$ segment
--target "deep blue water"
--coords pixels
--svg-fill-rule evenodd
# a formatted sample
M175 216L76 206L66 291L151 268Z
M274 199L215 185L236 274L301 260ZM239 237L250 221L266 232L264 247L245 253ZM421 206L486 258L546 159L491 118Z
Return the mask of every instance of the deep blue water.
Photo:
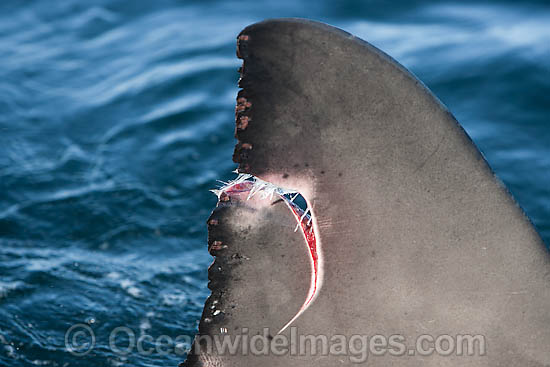
M207 191L217 185L216 180L232 178L233 123L239 61L235 56L235 36L246 25L269 17L296 16L326 21L362 37L393 56L426 83L454 113L535 224L545 241L550 244L550 6L547 2L389 1L153 1L13 1L0 4L0 366L176 366L184 357L176 353L130 353L126 357L109 350L109 333L118 326L129 327L137 336L193 336L208 291L206 270L211 260L206 250L206 220L217 199ZM95 348L83 358L73 355L65 348L65 331L79 322L90 326L96 336Z

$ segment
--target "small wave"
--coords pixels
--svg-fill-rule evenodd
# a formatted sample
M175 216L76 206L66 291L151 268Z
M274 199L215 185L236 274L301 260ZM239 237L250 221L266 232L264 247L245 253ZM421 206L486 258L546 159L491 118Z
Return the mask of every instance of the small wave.
M130 280L126 279L122 279L121 281L120 279L120 284L121 288L127 292L131 296L136 298L140 298L142 295L142 291L137 287L136 287L134 282Z
M6 282L0 281L0 299L7 298L8 294L14 290L21 288L24 284L24 283L20 281Z

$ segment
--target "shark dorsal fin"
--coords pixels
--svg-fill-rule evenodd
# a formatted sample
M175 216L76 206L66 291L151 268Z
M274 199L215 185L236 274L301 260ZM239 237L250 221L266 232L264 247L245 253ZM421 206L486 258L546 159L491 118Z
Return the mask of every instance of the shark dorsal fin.
M550 258L538 234L453 116L416 77L383 52L343 31L317 22L295 19L273 19L249 26L238 36L238 56L243 59L237 110L235 161L239 163L239 171L302 194L311 210L319 263L319 286L314 301L290 325L302 335L346 336L401 335L411 347L420 335L441 336L482 335L487 347L484 356L478 349L473 356L441 355L420 356L416 353L395 356L389 352L369 360L369 366L545 366L550 360ZM227 236L227 256L232 257L232 241L238 241L251 269L266 270L270 278L234 279L239 263L228 263L227 282L216 283L212 294L235 294L233 287L251 288L259 299L241 298L236 309L223 302L224 318L211 318L208 302L198 334L215 335L220 329L231 335L244 326L257 333L269 326L272 339L283 321L299 309L310 287L311 266L304 248L292 250L291 255L283 259L281 241L287 246L304 246L303 238L293 234L293 212L279 205L258 205L236 198L239 212L251 206L264 215L253 215L243 231L218 233ZM320 354L309 349L300 354L230 355L201 349L187 360L190 367L201 361L206 366L335 366L355 364L349 354ZM274 297L285 301L275 307L255 307ZM289 327L281 335L292 335ZM265 238L260 246L255 238Z

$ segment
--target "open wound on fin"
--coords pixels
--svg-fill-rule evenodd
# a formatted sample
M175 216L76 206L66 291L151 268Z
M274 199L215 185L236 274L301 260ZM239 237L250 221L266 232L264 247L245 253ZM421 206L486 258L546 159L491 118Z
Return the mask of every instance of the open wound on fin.
M274 203L280 200L284 201L296 220L297 225L294 231L301 230L310 256L311 264L311 282L307 296L299 311L280 329L278 333L282 332L296 320L309 306L314 299L320 288L320 252L318 251L316 238L313 223L313 214L309 208L305 200L300 193L294 190L286 189L260 179L249 174L240 174L236 179L228 182L222 182L220 189L210 190L218 196L219 201L223 201L233 194L243 194L247 193L247 200L258 194L263 199L272 201Z

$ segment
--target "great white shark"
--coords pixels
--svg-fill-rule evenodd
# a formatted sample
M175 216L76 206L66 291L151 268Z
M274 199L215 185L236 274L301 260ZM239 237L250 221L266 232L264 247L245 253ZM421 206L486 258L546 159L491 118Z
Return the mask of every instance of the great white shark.
M209 269L211 295L206 302L197 336L184 366L299 366L331 367L364 364L371 366L550 366L550 255L538 233L451 113L416 77L385 53L344 31L318 22L298 19L273 19L247 26L237 37L237 56L243 60L237 98L234 159L242 176L217 191L219 201L208 221L208 247L215 260ZM298 207L292 200L298 192L305 199L308 209Z

